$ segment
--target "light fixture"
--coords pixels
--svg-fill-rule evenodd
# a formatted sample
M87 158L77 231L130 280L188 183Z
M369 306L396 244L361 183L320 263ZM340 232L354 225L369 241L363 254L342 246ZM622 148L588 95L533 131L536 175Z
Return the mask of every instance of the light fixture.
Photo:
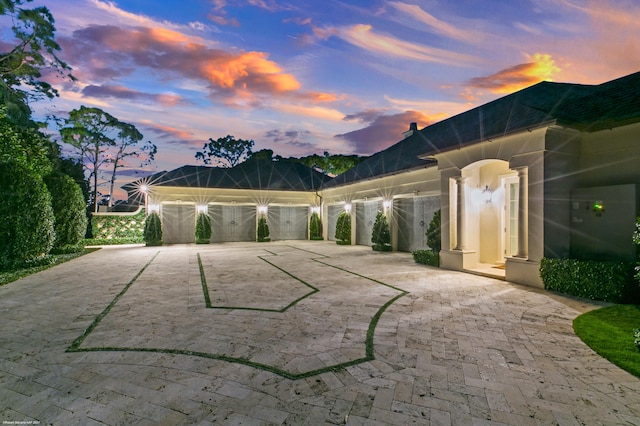
M258 206L258 212L262 214L266 214L268 210L268 207L265 205L262 205Z
M139 189L140 189L141 192L146 193L147 193L149 189L148 185L144 184L142 185L141 185Z
M318 206L314 206L310 208L312 213L318 213L319 215L320 211L320 207Z
M383 202L383 206L385 210L389 209L391 207L392 203L392 201L390 200L384 200Z
M601 200L594 201L592 209L596 216L597 217L601 217L605 210L603 203Z
M204 213L206 214L208 210L208 206L206 205L197 205L197 212L200 213Z
M345 203L344 208L345 211L347 212L351 212L352 205L350 204L352 203Z
M149 207L149 213L159 213L160 209L160 206L157 204L150 204Z
M491 204L492 202L492 196L495 189L490 188L488 185L485 185L485 188L481 191L483 203L486 204Z

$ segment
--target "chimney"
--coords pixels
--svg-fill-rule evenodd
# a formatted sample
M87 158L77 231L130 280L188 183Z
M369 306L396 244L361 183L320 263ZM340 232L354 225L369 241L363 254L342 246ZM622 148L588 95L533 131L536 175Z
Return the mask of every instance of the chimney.
M403 132L404 139L405 138L407 138L413 135L414 131L418 132L417 123L415 122L411 122L409 126L409 130Z

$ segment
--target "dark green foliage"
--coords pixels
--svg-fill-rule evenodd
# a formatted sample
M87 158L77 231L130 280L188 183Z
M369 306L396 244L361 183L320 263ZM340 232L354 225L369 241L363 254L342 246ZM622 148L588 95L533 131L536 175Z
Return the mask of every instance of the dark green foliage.
M633 280L634 265L630 262L610 261L598 261L567 259L557 259L543 258L540 265L540 274L546 289L555 291L579 297L616 303L634 303L639 302L639 284Z
M266 216L265 215L261 215L258 221L257 237L257 241L260 242L267 242L271 241L269 236L270 234Z
M144 242L145 213L143 209L135 215L121 215L109 214L111 215L96 214L92 215L91 222L93 239L97 241L100 240L113 240L113 244L126 244L131 241L138 242Z
M23 163L13 160L0 161L0 269L6 269L25 264L33 264L48 255L53 245L55 239L54 224L54 216L51 204L51 198L46 186L39 175L26 167Z
M115 239L97 238L88 238L83 241L84 246L110 245L136 244L144 243L145 241L141 231L141 236L134 238L119 238Z
M342 245L351 245L351 219L350 214L345 211L340 213L337 219L335 233L336 243Z
M67 253L71 250L79 251L83 247L79 244L83 239L86 231L87 221L85 200L80 187L72 178L66 175L51 175L46 180L47 186L52 198L52 206L55 219L54 227L56 236L54 248L57 253ZM68 245L70 249L65 249Z
M325 151L322 156L315 154L299 158L290 157L288 160L302 163L307 166L318 170L326 175L334 176L346 172L357 165L368 157L363 156L338 154L336 155L332 155Z
M640 217L637 217L636 220L635 229L632 238L633 242L640 247ZM636 267L635 268L635 273L636 271L635 277L639 285L640 285L640 262L638 262Z
M310 219L309 232L311 240L323 240L322 231L322 226L321 219L318 213L315 212L311 215Z
M432 219L429 224L428 228L426 232L427 242L428 247L433 251L438 252L441 250L441 210L439 209L435 211Z
M145 221L144 232L144 240L147 246L158 246L162 245L162 236L163 238L161 220L159 214L155 212L148 215Z
M212 232L211 227L211 221L209 215L202 212L197 215L195 232L196 244L209 244Z
M372 249L376 251L392 251L391 242L391 238L389 224L386 215L381 211L377 211L376 219L373 226L371 240L372 244Z
M432 250L416 250L412 252L412 254L415 262L418 263L432 266L439 267L439 252Z
M255 141L251 140L235 139L234 135L228 135L214 140L209 137L209 142L204 145L202 151L196 153L195 158L204 162L204 164L212 164L219 165L223 167L233 167L237 165L244 159L252 156L252 149Z

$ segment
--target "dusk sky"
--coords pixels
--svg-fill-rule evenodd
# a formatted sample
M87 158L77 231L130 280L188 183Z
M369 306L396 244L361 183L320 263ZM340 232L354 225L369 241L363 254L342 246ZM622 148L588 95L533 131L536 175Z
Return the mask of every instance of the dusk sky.
M60 97L33 105L38 117L51 114L61 117L81 105L98 107L135 126L159 148L156 162L145 170L153 172L198 163L193 156L210 136L215 139L228 134L255 141L255 150L269 148L281 156L303 156L322 152L369 155L396 143L412 121L418 123L419 128L544 80L595 85L640 70L640 3L636 0L368 0L191 0L173 1L151 0L51 0L26 5L46 5L56 18L57 39L62 47L61 58L69 63L78 82L59 82ZM116 186L120 186L133 178L122 174Z

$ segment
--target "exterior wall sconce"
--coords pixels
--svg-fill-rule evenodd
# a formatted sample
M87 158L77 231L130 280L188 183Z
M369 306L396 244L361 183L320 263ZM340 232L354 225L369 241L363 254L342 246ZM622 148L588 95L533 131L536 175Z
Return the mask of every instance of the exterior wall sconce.
M144 184L139 187L140 192L147 194L149 189L148 185L144 185Z
M392 201L390 200L384 200L383 203L383 207L385 211L389 209L391 207L392 203Z
M601 200L596 200L598 201L595 201L592 207L592 211L595 213L596 217L601 217L605 210L603 203Z
M265 205L262 205L258 206L258 212L261 214L266 214L268 210L268 207Z
M318 206L314 206L310 208L312 213L318 213L319 215L320 211L320 207Z
M348 213L350 213L352 208L352 207L351 203L346 203L344 206L344 210Z
M492 196L495 191L495 189L491 188L487 185L485 185L485 187L481 192L483 204L492 204Z
M151 204L148 206L149 214L154 213L159 213L160 209L160 206L157 204Z
M206 214L208 210L208 206L206 205L197 205L197 212L200 213L204 213Z

